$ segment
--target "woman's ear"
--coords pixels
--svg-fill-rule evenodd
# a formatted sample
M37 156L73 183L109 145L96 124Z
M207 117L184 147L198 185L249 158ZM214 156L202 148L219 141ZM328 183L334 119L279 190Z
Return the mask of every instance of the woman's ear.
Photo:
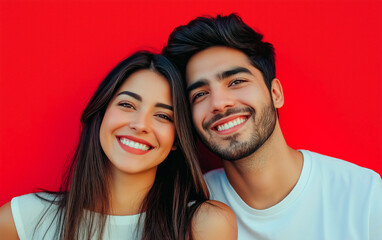
M284 104L284 96L282 86L280 81L276 78L275 77L272 81L271 86L271 95L274 105L274 106L276 109L281 108Z
M178 136L178 134L176 134L175 139L173 145L171 149L171 151L175 151L176 150L178 145L180 146L180 142Z

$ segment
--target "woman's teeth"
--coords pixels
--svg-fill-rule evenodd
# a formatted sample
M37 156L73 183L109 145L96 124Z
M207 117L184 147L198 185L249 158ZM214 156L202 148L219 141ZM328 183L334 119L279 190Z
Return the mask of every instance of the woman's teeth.
M151 148L147 145L139 143L129 140L125 138L120 138L120 142L125 145L133 148L142 150L146 151L150 149Z

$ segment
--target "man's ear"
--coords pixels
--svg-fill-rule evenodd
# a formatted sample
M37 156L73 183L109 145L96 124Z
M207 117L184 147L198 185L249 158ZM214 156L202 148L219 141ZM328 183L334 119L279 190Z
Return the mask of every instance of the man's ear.
M277 109L282 107L284 104L284 96L282 86L280 81L276 78L275 77L272 81L271 86L271 96L273 100L274 107Z

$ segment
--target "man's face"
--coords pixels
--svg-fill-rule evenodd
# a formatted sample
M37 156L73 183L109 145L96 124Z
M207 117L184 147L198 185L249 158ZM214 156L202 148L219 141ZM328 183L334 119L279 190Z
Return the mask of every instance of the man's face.
M187 92L193 115L193 120L197 131L201 139L210 150L225 160L234 161L248 156L260 148L273 132L277 118L275 108L269 92L266 86L262 75L260 71L251 65L249 58L239 50L219 46L209 48L198 53L191 58L186 68Z

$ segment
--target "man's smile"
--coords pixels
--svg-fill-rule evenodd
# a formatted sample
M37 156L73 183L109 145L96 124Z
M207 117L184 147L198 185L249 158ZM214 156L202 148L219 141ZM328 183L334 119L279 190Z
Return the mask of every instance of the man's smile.
M237 115L235 116L231 116L227 118L222 119L214 124L211 128L211 129L219 134L229 134L234 132L241 128L246 122L247 121L249 116L247 115Z

